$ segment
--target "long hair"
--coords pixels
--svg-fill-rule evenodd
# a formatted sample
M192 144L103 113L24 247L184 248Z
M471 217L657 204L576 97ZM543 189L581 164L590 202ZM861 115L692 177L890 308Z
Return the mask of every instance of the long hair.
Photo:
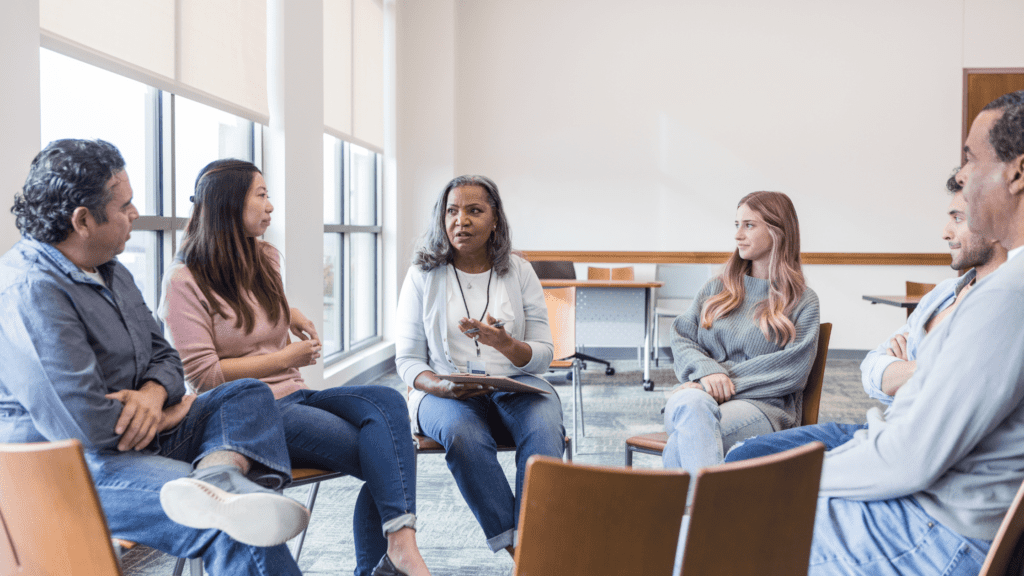
M455 252L448 238L445 223L447 199L452 189L467 186L479 186L487 193L488 202L495 215L496 227L487 242L487 252L490 263L498 276L504 276L510 269L511 235L497 186L489 177L478 175L463 175L451 180L442 191L434 206L431 225L421 241L413 258L413 264L425 272L455 261Z
M749 194L740 200L738 207L745 205L763 218L772 240L768 269L769 293L767 299L759 303L755 309L755 316L766 339L782 347L796 338L795 326L789 316L801 299L806 287L801 265L799 227L796 211L789 197L781 192L758 191ZM752 261L742 259L737 248L726 263L720 278L723 284L723 290L706 300L701 312L701 328L710 329L716 319L726 316L740 306L745 297L744 277L751 272Z
M283 317L290 323L290 314L280 275L275 270L265 250L255 238L247 236L244 231L243 212L248 191L259 169L250 162L234 159L213 161L201 170L196 180L193 211L186 228L179 256L195 278L197 284L212 308L210 313L224 315L214 294L226 301L236 316L236 328L243 328L246 334L251 334L255 323L254 312L244 295L251 294L275 325Z

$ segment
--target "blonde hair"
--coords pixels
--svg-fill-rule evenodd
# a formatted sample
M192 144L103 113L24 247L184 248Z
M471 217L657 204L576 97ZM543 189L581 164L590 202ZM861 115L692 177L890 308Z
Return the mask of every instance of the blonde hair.
M745 205L763 219L772 240L768 269L769 292L767 299L758 303L755 309L755 316L766 339L782 347L796 338L796 328L789 316L801 299L806 287L801 265L800 252L799 224L795 209L789 197L781 192L758 191L749 194L740 200L738 207ZM720 277L723 287L721 291L706 300L701 311L700 324L702 328L710 329L716 319L725 317L741 305L745 297L744 277L751 272L752 262L741 258L737 248L728 260Z

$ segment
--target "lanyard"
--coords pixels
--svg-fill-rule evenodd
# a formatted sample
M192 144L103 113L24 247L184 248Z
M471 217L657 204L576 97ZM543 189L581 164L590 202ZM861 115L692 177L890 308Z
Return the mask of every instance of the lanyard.
M493 272L493 265L489 271L486 293L485 307L480 317L479 321L483 322L483 320L486 315L489 304L489 300L490 296L489 289ZM466 310L468 317L472 318L459 276L458 269L452 265L452 268L455 274L457 282ZM473 339L476 346L476 353L478 357L481 355L478 339L478 337Z

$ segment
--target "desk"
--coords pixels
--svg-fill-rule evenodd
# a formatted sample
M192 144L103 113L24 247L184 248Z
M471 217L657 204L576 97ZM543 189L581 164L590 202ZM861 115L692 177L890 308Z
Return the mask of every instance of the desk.
M918 296L893 295L891 296L885 295L864 295L863 299L875 304L884 304L907 309L910 313L919 303L922 297Z
M569 280L541 279L541 285L546 288L576 287L575 316L576 348L587 346L616 346L635 347L641 339L644 344L643 367L643 383L645 390L653 390L653 382L650 378L650 348L653 342L653 289L665 285L661 281Z

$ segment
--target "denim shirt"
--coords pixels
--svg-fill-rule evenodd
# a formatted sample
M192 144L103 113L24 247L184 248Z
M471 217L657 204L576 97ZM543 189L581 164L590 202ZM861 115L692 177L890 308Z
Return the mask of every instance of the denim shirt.
M0 442L28 442L78 438L87 450L113 449L120 437L113 431L123 404L104 395L125 389L136 390L152 379L168 391L165 407L179 403L184 393L183 370L177 351L167 342L127 269L115 259L97 267L107 287L90 278L54 247L25 236L0 258Z
M883 373L888 366L899 359L888 355L889 342L897 335L907 333L907 350L908 360L916 360L921 342L927 334L924 328L934 315L952 304L963 287L975 279L977 272L973 268L961 276L945 280L923 296L919 304L907 319L907 322L892 334L875 349L868 353L861 365L863 388L869 396L888 405L892 403L893 397L882 392Z

